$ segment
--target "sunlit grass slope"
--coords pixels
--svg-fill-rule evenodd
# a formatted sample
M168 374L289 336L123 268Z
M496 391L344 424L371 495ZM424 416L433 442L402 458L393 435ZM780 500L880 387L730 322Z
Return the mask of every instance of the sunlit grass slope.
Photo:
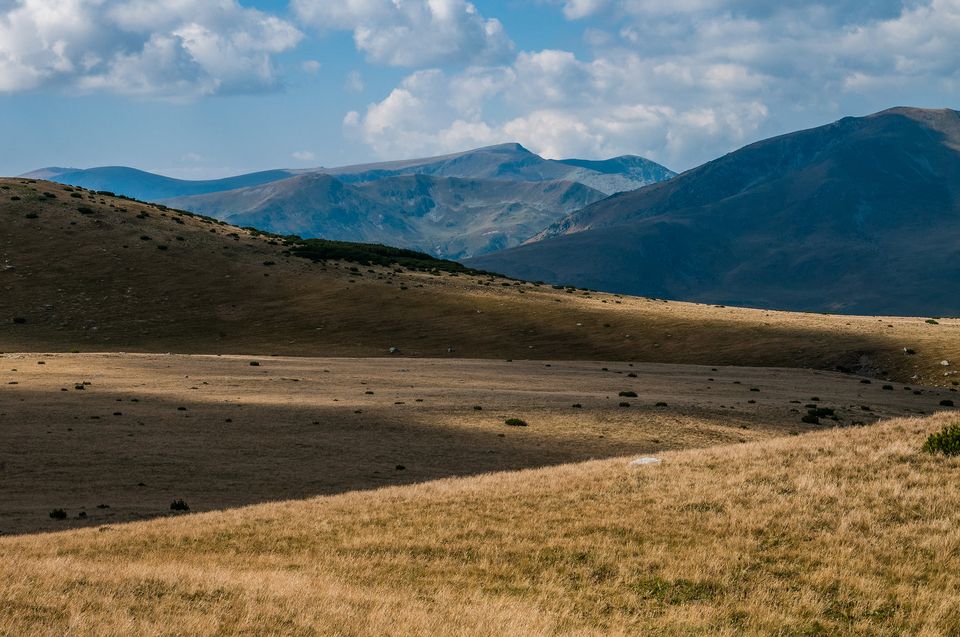
M956 420L945 413L925 419L901 419L870 427L848 428L760 442L662 454L662 465L630 466L627 458L437 482L120 526L0 540L0 634L124 634L545 635L956 635L960 622L960 460L919 452L927 435Z

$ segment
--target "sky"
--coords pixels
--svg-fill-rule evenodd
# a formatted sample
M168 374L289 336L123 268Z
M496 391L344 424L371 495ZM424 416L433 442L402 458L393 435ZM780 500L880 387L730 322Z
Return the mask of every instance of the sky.
M547 157L605 158L625 154L643 155L680 172L760 139L900 105L960 109L960 0L833 0L829 2L749 0L205 0L0 0L0 174L14 175L45 166L127 165L182 178L210 178L277 167L304 168L433 155L513 141Z

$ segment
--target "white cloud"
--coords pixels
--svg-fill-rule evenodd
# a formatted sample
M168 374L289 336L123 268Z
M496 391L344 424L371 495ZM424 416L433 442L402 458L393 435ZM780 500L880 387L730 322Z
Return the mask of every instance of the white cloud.
M371 104L364 113L350 113L344 122L345 129L383 158L457 151L476 146L515 141L547 157L607 157L622 154L641 154L671 165L685 165L691 156L705 159L713 147L741 144L750 140L769 115L765 104L748 96L756 82L744 80L746 73L723 66L710 67L695 75L676 77L632 54L614 62L600 58L587 63L562 50L520 54L510 67L472 68L450 76L438 70L420 71L409 76L382 101ZM724 99L685 108L650 99L659 93L689 91L692 85L729 80L723 91Z
M578 56L563 50L522 51L508 64L473 67L455 72L419 71L407 77L392 93L345 121L346 130L384 157L447 152L483 144L517 141L545 155L602 157L623 153L643 154L677 169L686 169L757 139L899 104L957 108L960 78L960 0L833 0L829 2L736 0L540 0L559 7L569 20L583 20L591 54Z
M365 53L370 61L397 66L413 67L445 63L490 63L502 61L513 51L513 44L497 19L483 18L474 5L464 0L337 0L293 0L292 5L302 20L320 29L352 30L356 47Z
M50 87L86 90L105 90L125 94L179 98L213 94L246 93L277 89L280 83L271 56L294 47L303 36L295 26L267 13L242 7L236 0L201 2L188 0L9 0L0 3L0 91L11 92Z
M306 60L301 64L301 68L308 73L315 74L319 72L322 68L322 63L316 60Z
M361 75L358 71L354 70L348 73L345 83L345 87L348 91L358 93L365 91L365 85Z
M298 151L291 154L292 158L298 161L305 162L310 162L315 160L316 156L313 152L309 151Z

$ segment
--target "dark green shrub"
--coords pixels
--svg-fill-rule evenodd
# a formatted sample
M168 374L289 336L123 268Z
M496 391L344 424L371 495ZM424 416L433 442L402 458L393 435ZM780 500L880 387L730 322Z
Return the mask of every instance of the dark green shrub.
M176 499L171 502L170 506L170 510L175 511L189 511L189 505L182 499Z
M940 453L949 456L955 456L960 455L960 423L946 426L942 431L930 435L922 447L922 451L933 454Z
M89 215L94 213L93 209L87 206L78 206L77 211L81 214L85 215Z
M527 422L521 419L517 418L510 418L505 420L505 424L510 426L521 427L527 427Z
M619 397L630 397L635 398L638 396L636 392L632 391L623 391L619 392Z
M940 406L947 407L954 407L955 405L954 401L950 399L945 399L940 401Z
M808 413L801 418L801 421L808 424L813 424L815 425L820 423L819 417L811 413Z
M49 516L51 519L58 520L64 520L67 518L67 514L65 510L61 508L57 508L50 511Z

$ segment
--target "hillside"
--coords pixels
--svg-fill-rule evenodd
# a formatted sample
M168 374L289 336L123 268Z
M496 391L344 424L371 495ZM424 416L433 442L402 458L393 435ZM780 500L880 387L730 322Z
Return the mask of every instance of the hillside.
M219 218L238 226L248 226L280 234L388 244L424 251L439 257L458 259L516 246L565 215L604 198L604 193L576 182L558 181L518 181L440 177L419 174L385 177L371 182L346 184L327 174L312 173L260 186L190 197L175 198L163 202L171 206Z
M630 466L633 457L272 504L229 511L48 535L0 539L0 632L7 634L295 634L622 635L952 635L960 632L960 564L954 548L960 540L960 485L954 480L960 461L919 451L927 436L957 419L942 415L749 443L659 454L662 464Z
M0 190L0 351L121 351L316 356L383 356L394 346L406 356L575 360L608 360L837 369L939 386L953 382L960 355L960 321L796 314L658 301L573 290L476 275L400 271L390 267L311 261L289 255L289 247L269 237L170 210L38 181L3 179Z
M694 169L668 181L604 200L568 216L522 247L476 259L474 266L521 277L663 298L797 310L852 313L960 315L960 115L956 111L897 108L864 118L846 118L832 124L759 142Z

